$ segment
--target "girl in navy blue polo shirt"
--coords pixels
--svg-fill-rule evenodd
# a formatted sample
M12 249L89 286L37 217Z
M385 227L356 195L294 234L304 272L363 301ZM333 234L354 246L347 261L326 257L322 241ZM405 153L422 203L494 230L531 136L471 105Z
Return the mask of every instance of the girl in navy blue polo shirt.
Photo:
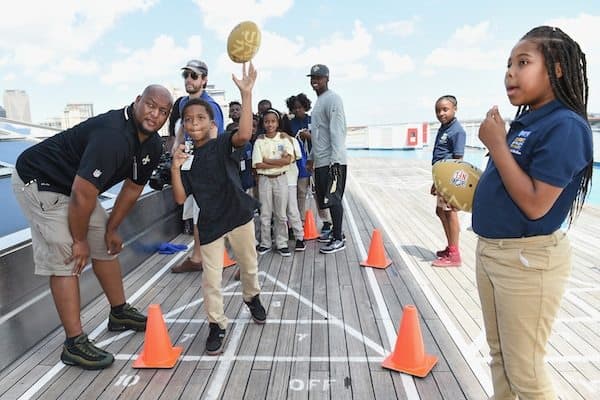
M488 344L490 349L494 399L556 399L555 393L544 365L545 349L571 268L570 243L560 227L569 215L569 223L580 212L591 181L593 162L592 134L587 118L588 87L585 56L578 44L558 28L542 26L529 31L515 46L509 56L505 78L506 92L511 103L519 108L508 132L496 106L489 110L479 130L479 137L489 150L490 159L476 189L473 210L473 229L478 235L476 274Z

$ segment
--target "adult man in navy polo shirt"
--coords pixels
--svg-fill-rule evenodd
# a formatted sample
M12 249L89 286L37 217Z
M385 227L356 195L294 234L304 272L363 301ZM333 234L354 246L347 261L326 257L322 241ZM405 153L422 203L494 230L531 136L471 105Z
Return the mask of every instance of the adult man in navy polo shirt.
M145 331L146 317L126 303L119 262L117 257L123 246L117 228L134 205L151 174L158 164L162 149L160 138L157 133L167 119L172 106L172 97L167 89L158 85L151 85L129 106L93 117L27 149L17 159L16 170L12 175L13 192L30 223L36 275L50 276L50 289L67 338L60 358L66 365L78 365L85 369L103 369L114 361L113 355L93 345L83 331L80 315L80 299L79 276L91 256L93 269L111 305L107 330L114 331L132 330ZM124 182L109 217L98 200L98 195L123 180Z
M177 100L178 108L172 112L180 116L184 107L190 99L196 98L200 98L208 102L213 110L216 129L215 135L224 133L224 120L223 113L219 105L205 90L208 82L208 67L203 61L197 60L190 60L182 69L182 75L185 85L185 89L188 95ZM191 255L180 264L170 269L173 273L177 273L198 271L202 271L202 260L200 250L199 234L197 226L197 220L198 208L191 195L184 204L182 219L187 220L193 217L193 226L194 244ZM187 135L182 126L175 134L175 138L172 150L172 154L186 139Z

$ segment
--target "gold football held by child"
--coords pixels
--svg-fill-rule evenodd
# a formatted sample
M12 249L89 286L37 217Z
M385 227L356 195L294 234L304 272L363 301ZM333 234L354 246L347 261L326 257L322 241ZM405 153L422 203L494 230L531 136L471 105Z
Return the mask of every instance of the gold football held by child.
M433 179L436 191L441 195L448 204L459 210L470 212L472 209L474 192L482 172L481 170L465 161L454 159L445 159L437 162L433 165L432 170Z

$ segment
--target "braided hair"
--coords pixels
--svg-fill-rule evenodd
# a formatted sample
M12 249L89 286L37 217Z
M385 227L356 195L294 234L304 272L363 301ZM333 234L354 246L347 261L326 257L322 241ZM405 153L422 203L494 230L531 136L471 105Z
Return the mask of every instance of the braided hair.
M545 61L545 65L548 72L550 83L555 97L567 107L587 120L587 108L589 89L587 75L586 57L577 42L557 27L539 26L531 30L523 36L521 40L529 40L537 43ZM571 207L569 215L569 226L573 221L574 217L580 213L591 184L593 165L593 159L586 167L575 199ZM516 117L530 110L528 105L520 105L517 111ZM559 65L562 76L557 76L557 64Z

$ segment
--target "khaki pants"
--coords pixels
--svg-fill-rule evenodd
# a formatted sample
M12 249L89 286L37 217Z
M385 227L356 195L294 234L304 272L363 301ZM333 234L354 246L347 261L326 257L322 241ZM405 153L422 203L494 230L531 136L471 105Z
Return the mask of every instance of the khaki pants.
M476 253L476 275L488 345L490 349L492 376L495 400L515 400L517 395L520 400L557 399L544 364L545 349L571 269L571 247L565 233L558 231L551 235L514 239L489 239L479 238Z
M243 301L250 301L252 297L260 293L260 288L257 275L258 269L257 255L255 245L254 221L252 220L247 223L234 229L216 240L208 244L201 244L200 248L203 262L202 285L205 307L209 322L217 323L223 330L227 327L228 320L224 313L223 298L221 291L222 274L225 248L225 238L228 239L240 270L240 279L242 287Z
M297 186L293 185L289 185L288 188L287 216L287 220L294 233L295 240L303 240L304 236L303 224L300 215L298 208L297 197Z
M258 175L259 198L261 203L260 222L261 220L261 230L260 245L268 248L272 248L271 233L271 220L273 219L274 240L277 249L288 248L288 239L287 218L286 214L288 195L288 181L285 173L274 177L270 177L265 175Z

